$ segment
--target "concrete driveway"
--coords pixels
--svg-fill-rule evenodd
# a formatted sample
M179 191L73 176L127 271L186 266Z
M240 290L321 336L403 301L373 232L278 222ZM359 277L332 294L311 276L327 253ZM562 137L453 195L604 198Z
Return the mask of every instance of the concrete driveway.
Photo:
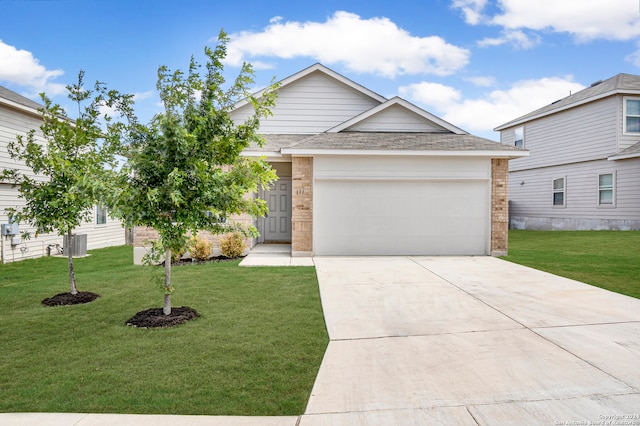
M330 342L300 426L331 425L416 425L431 424L474 425L640 424L640 300L628 297L490 257L440 257L330 258L316 257L315 261Z

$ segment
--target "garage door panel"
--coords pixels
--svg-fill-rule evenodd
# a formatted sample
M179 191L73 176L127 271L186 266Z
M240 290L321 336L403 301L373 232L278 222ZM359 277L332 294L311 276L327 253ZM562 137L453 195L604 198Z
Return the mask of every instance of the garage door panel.
M314 183L314 250L317 255L375 255L486 254L487 246L489 205L488 204L489 184L487 180L475 181L363 181L319 180Z

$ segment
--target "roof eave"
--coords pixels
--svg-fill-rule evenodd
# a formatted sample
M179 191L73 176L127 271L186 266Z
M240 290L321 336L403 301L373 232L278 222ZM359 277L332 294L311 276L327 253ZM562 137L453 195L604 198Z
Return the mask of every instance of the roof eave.
M364 149L316 149L294 148L282 148L282 154L306 156L323 155L338 155L353 156L357 155L386 156L425 156L448 157L479 157L494 158L513 159L528 156L528 151L485 150L386 150Z

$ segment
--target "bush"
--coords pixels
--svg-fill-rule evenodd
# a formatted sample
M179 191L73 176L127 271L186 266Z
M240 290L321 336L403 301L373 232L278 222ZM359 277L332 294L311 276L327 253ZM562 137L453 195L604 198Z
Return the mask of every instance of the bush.
M245 245L243 236L238 232L234 232L225 235L220 238L220 249L223 255L228 258L233 258L240 257L244 253L245 249Z
M191 241L190 248L190 252L193 259L200 260L204 260L208 259L211 254L212 250L212 242L206 239L198 237L193 237Z

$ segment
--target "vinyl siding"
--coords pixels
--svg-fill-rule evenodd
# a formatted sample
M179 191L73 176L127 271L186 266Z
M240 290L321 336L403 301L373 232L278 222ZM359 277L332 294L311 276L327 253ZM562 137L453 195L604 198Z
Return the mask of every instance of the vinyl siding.
M29 173L30 169L10 158L7 147L9 143L15 140L17 135L26 135L29 130L36 129L36 135L40 134L39 126L43 123L36 113L31 114L8 107L0 104L0 169L13 168ZM52 233L34 237L35 229L21 222L20 231L29 231L33 235L30 240L24 240L17 246L11 246L11 236L0 236L1 262L9 262L38 257L46 255L48 244L58 244L62 246L63 238ZM125 244L125 231L119 221L108 218L106 225L95 225L95 209L94 207L91 222L83 224L74 231L78 234L87 234L87 248L92 249ZM12 188L10 183L0 183L0 224L8 223L8 216L4 209L11 207L15 208L24 205L24 201L18 197L18 188Z
M384 132L388 131L415 132L449 132L437 124L428 122L422 117L398 105L395 105L386 109L347 129L349 131L363 131Z
M605 158L618 150L618 140L617 136L620 131L618 113L620 102L618 97L612 96L569 110L526 123L524 127L525 148L529 150L529 156L510 161L510 171L524 170L539 167L546 167L569 163L575 163ZM518 126L501 131L501 141L506 144L513 144L514 129Z
M310 134L323 132L379 104L379 102L333 79L326 77L321 72L316 72L280 89L272 117L261 120L260 133L268 133ZM246 105L232 112L232 118L237 122L243 122L252 112L251 105Z
M618 220L640 220L640 159L631 159L618 161L599 160L567 165L550 167L534 170L514 171L510 173L509 182L510 216L515 217L542 218L559 218L585 220L597 219ZM598 206L598 174L615 173L615 207ZM552 179L565 176L565 195L566 207L557 207L552 205Z
M8 149L8 144L16 139L16 135L26 136L31 129L37 129L36 138L40 133L39 128L43 122L35 115L30 115L8 107L0 105L0 169L12 168L16 168L24 172L30 171L26 166L18 163L9 156ZM39 139L42 140L41 136Z

